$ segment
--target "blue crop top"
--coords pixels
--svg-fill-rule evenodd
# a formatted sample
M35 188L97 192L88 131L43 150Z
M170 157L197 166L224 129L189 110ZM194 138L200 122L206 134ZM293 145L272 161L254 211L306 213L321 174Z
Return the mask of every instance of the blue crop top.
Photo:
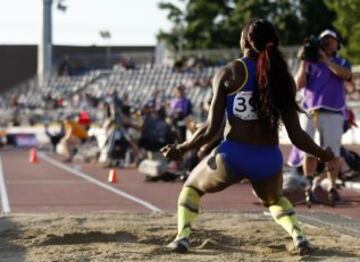
M254 105L252 97L253 92L255 89L255 80L256 66L256 62L245 57L237 60L244 64L245 72L245 80L242 86L241 86L235 91L227 95L226 102L226 112L228 118L232 117L236 117L245 120L254 120L258 119L258 117Z

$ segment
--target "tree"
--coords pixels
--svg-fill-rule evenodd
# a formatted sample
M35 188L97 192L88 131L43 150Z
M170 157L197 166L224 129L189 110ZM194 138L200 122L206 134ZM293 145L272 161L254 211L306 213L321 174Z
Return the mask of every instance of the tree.
M230 0L215 0L211 1L203 0L191 0L187 3L185 21L187 26L185 31L186 47L190 49L199 48L219 48L224 47L223 43L220 39L227 33L222 31L224 27L223 24L231 11L231 7L229 7Z
M234 3L234 7L227 20L225 21L223 30L227 33L227 37L224 38L226 45L233 45L239 43L240 35L241 31L246 23L252 18L258 17L267 18L267 16L270 12L271 7L272 7L269 0L235 0Z
M187 49L228 48L238 47L240 37L240 33L244 25L252 18L265 18L272 22L277 29L282 45L299 45L305 37L311 34L317 35L320 31L331 26L335 18L335 12L329 9L323 0L224 0L189 0L185 1L181 1L184 5L183 9L171 3L161 3L160 8L168 11L168 17L174 26L170 32L162 32L158 35L160 39L164 39L174 50L179 50L181 46Z
M299 5L299 11L301 14L301 32L302 36L317 35L322 31L327 28L331 28L334 22L336 15L336 13L327 6L324 0L316 0L318 1L310 0L300 0Z
M160 31L157 35L158 39L165 41L165 42L169 48L175 51L177 51L183 47L181 47L182 43L183 31L183 26L185 14L183 12L179 7L171 3L165 2L160 2L159 4L159 8L163 10L167 10L169 12L168 13L167 17L169 21L171 21L174 25L170 32L165 32L161 30Z
M332 0L325 0L328 7L336 12L336 19L334 24L341 34L344 40L344 48L343 52L344 56L348 58L353 63L360 63L360 14L359 1L355 0L344 0L340 1Z
M266 0L237 0L235 8L230 20L229 26L233 27L233 30L240 31L243 25L253 18L265 18L272 22L276 28L283 45L296 44L300 38L299 32L300 28L299 16L296 11L297 5L294 4L298 1L292 0L280 0L276 1Z

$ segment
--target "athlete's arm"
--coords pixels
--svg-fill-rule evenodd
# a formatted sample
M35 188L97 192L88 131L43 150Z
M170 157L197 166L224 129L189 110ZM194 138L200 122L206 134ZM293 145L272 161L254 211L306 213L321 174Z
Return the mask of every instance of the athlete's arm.
M289 109L282 113L282 119L289 137L293 145L302 151L312 155L318 157L320 161L325 162L333 159L334 155L330 149L325 150L318 146L308 134L302 129L300 125L297 111L295 109Z
M199 149L198 153L198 157L201 159L208 155L214 148L218 146L223 138L224 134L225 122L224 120L221 129L215 137L208 143L207 143Z
M227 94L236 91L241 86L243 86L247 73L243 62L236 60L231 63L217 72L213 79L213 98L210 105L208 120L196 131L191 139L177 146L180 152L184 152L195 148L199 148L206 144L204 151L208 151L208 149L213 148L214 144L220 139L223 134L225 125L224 116L226 97Z
M224 117L226 96L224 83L229 80L229 71L225 68L221 68L214 77L213 82L213 98L210 107L208 118L206 122L199 130L195 132L194 136L189 140L177 146L178 150L184 152L192 149L199 148L207 143L211 142L222 130Z
M190 140L186 141L181 144L177 145L168 145L164 147L160 150L166 158L174 160L179 160L185 152L192 149L199 148L204 145L212 141L222 130L224 116L226 96L225 90L225 84L231 77L231 71L228 70L228 68L223 68L218 71L214 77L213 82L213 96L211 104L207 121L194 133Z

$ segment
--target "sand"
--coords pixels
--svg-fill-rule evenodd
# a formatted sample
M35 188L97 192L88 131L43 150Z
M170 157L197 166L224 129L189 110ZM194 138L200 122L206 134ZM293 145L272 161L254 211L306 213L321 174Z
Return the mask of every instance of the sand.
M173 239L176 231L176 216L172 214L140 214L118 213L64 214L38 214L34 215L20 214L0 217L0 261L141 261L310 261L360 261L360 238L344 235L329 228L321 228L304 225L309 239L319 249L309 257L300 257L292 252L291 240L282 229L269 218L261 214L256 213L252 214L209 212L202 214L194 225L194 232L191 241L191 251L186 254L174 254L167 251L163 246Z

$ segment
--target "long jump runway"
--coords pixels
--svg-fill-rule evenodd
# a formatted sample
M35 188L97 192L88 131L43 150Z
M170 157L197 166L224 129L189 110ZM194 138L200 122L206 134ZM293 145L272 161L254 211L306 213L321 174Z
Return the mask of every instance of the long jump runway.
M0 153L0 168L1 212L6 213L42 213L65 212L89 212L108 211L131 212L174 212L176 208L177 197L182 185L182 182L145 182L145 178L134 169L117 169L119 183L110 185L107 181L109 170L93 164L75 163L65 164L57 157L43 153L38 154L39 162L34 164L28 162L28 152L23 150L5 150ZM306 219L313 220L314 224L319 223L344 223L354 227L352 223L356 223L355 227L359 226L360 234L360 190L341 190L343 201L335 208L320 205L316 205L312 209L308 209L303 205L298 205L295 209ZM250 185L246 184L240 184L231 187L220 193L206 195L200 204L204 210L239 212L258 212L267 211L259 203L252 193ZM346 219L340 222L339 218Z

